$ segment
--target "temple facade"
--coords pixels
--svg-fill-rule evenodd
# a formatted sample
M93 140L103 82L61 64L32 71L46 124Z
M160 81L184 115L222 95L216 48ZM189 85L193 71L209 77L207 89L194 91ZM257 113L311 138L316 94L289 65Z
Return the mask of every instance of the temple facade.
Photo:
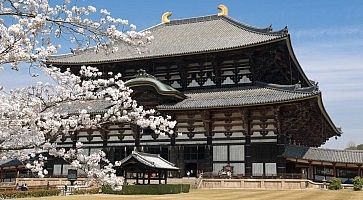
M330 138L341 135L341 130L334 125L323 105L321 92L316 83L307 77L294 54L287 28L275 32L272 27L257 28L239 22L229 17L227 8L222 6L220 14L177 20L170 20L170 13L163 14L161 23L148 29L154 37L146 52L139 54L132 48L121 45L116 53L95 52L92 50L76 51L72 54L53 57L46 62L51 65L64 69L69 68L76 74L82 65L97 67L103 72L121 73L127 86L133 89L133 98L147 108L154 108L160 113L170 115L177 123L175 130L179 135L162 137L147 129L142 129L132 124L112 124L100 130L82 130L73 135L64 135L57 140L60 147L72 148L76 141L82 141L88 152L104 149L111 161L121 160L131 154L134 149L148 153L158 153L165 159L175 164L181 170L171 175L180 177L188 174L195 176L201 172L215 174L220 174L225 166L229 166L234 177L284 177L290 174L304 174L314 180L314 170L312 160L305 161L306 168L301 168L301 158L293 157L290 149L297 146L306 148L319 147ZM90 106L93 113L104 112L110 105L104 102L94 101L77 105L70 109L77 109ZM55 176L65 175L69 166L61 163L48 165L48 171ZM359 165L352 167L359 173Z

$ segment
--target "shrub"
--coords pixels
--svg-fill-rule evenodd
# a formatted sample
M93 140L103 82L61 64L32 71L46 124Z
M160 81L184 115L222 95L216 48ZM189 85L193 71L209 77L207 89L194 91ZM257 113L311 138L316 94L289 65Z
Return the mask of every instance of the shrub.
M115 191L109 186L103 186L102 189L102 193L111 194L122 194L126 195L141 194L153 195L166 194L170 194L185 193L189 192L190 188L189 184L162 184L158 185L126 185L122 187L122 191Z
M9 198L17 198L34 197L38 197L51 196L55 196L59 195L60 191L61 190L55 189L52 189L48 190L40 190L22 191L14 191L16 190L10 191L4 191L0 192L0 198L6 199Z
M358 176L356 176L353 180L353 189L356 191L362 190L363 184L363 178L362 178Z
M341 179L337 178L333 178L332 177L331 182L328 187L328 189L333 190L337 190L342 189L342 184Z
M73 195L77 195L90 194L98 194L100 189L101 188L94 188L90 189L79 189L74 191L73 194Z

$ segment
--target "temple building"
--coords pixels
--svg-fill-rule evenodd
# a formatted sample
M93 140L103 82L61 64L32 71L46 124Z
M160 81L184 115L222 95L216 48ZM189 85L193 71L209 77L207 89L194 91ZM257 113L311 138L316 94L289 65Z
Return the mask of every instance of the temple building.
M275 31L272 27L258 28L241 23L228 16L228 9L221 4L219 14L176 20L169 19L172 13L168 12L162 16L162 22L147 29L154 37L146 52L139 54L131 47L119 45L116 53L95 52L91 49L53 57L46 62L62 69L70 68L76 74L82 65L97 67L103 72L121 73L128 87L133 89L132 97L147 108L154 108L163 114L167 114L177 121L176 129L181 135L163 137L130 124L117 124L108 126L101 130L89 130L79 131L74 136L64 135L58 142L59 146L70 148L78 141L83 142L89 153L103 148L111 161L121 160L129 155L136 148L146 153L156 153L177 166L181 170L172 176L185 176L189 172L192 177L201 172L219 173L226 166L232 166L232 175L238 177L286 177L290 174L300 174L306 178L318 180L335 176L346 177L361 174L360 168L363 163L363 152L354 153L347 151L323 150L318 148L330 138L339 136L343 133L332 121L325 109L322 100L322 94L316 83L307 77L295 56L287 28ZM73 110L91 105L93 114L103 112L111 105L98 101L94 101L73 106ZM47 169L55 176L64 175L69 166L62 164L55 164ZM355 162L344 158L350 156ZM337 154L337 159L329 158ZM332 175L326 176L327 171Z

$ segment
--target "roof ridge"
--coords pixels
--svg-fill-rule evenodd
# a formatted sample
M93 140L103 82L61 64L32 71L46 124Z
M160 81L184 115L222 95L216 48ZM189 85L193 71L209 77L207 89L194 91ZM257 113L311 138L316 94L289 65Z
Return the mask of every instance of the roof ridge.
M261 28L253 26L243 22L241 22L229 16L219 16L223 19L236 26L252 32L261 34L272 35L277 35L284 36L288 34L288 30L286 25L283 29L277 31L273 31L272 25L269 26L265 28Z
M217 20L224 20L229 23L233 25L248 31L260 34L273 35L277 35L284 36L288 34L288 30L286 25L283 29L274 32L271 25L265 28L261 28L254 26L248 24L235 19L229 16L219 16L216 14L212 14L214 15L208 15L193 17L170 20L170 22L164 24L162 23L146 29L144 30L150 30L157 27L160 27L160 25L170 26L171 25L178 25L182 24L195 23L208 21Z
M271 89L276 90L287 92L296 93L302 93L307 94L316 93L320 93L320 92L316 86L305 87L301 87L301 85L300 84L286 85L270 83L261 82L259 81L255 81L256 85L267 88Z

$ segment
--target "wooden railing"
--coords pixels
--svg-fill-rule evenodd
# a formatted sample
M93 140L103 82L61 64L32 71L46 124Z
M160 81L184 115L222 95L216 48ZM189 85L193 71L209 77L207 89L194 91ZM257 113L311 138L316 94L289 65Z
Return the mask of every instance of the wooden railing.
M204 172L201 176L205 179L216 179L220 178L225 179L252 179L250 178L257 179L302 179L307 177L303 177L303 174L299 173L283 173L272 175L274 174L268 175L258 175L258 176L251 174L242 174L232 175L230 176L226 174L220 174L213 172Z

